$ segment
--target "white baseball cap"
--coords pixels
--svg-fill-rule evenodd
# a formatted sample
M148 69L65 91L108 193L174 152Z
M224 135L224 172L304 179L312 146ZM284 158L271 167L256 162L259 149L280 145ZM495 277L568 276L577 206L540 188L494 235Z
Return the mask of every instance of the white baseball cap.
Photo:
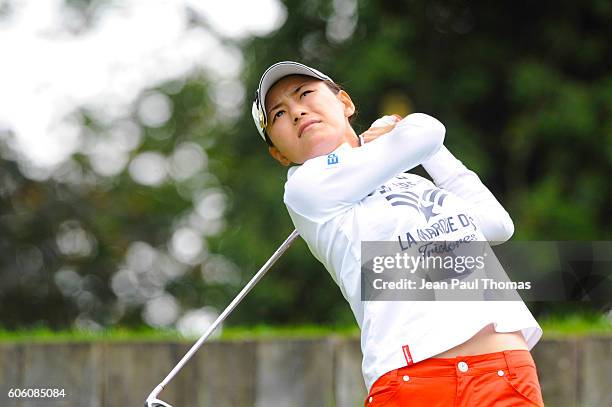
M317 70L297 62L289 61L282 61L272 65L265 71L260 80L258 89L256 90L255 97L252 107L252 113L253 119L261 137L265 140L265 130L267 123L267 116L265 108L265 99L268 92L274 84L285 76L294 75L304 75L313 77L322 80L327 80L335 83L331 78Z

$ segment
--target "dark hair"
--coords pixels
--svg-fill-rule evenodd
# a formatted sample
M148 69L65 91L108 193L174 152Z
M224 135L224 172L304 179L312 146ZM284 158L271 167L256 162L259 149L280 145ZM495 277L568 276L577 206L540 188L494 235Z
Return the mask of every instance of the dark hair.
M326 84L329 89L336 95L343 89L341 86L329 80L322 80L322 82ZM263 131L265 140L268 145L268 146L273 147L274 145L270 138L269 137L265 129ZM352 122L357 113L356 109L355 112L349 118L349 122Z

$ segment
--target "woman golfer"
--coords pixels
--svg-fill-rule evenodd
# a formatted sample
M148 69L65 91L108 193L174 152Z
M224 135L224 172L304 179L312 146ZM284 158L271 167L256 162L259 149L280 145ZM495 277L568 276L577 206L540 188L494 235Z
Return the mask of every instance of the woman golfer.
M268 143L270 154L283 165L291 166L285 186L284 201L295 226L314 256L325 266L349 303L361 330L362 370L368 391L365 406L544 406L534 362L529 351L541 337L542 330L522 301L363 301L361 297L361 241L393 241L408 244L430 240L454 242L463 239L496 242L506 241L513 234L513 224L508 214L482 182L444 147L445 127L433 117L418 112L404 117L386 117L387 126L373 127L359 137L348 122L356 110L350 96L322 72L295 62L280 62L269 67L262 76L253 106L253 118L261 136ZM420 164L430 173L434 182L406 172ZM445 219L452 227L434 227ZM418 231L436 232L427 235Z

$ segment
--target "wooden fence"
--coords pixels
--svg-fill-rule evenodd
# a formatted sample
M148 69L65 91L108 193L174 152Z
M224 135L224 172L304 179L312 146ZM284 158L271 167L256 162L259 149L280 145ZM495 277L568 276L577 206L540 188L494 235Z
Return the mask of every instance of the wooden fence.
M176 407L215 406L280 406L361 406L366 395L361 372L361 354L358 339L327 337L316 339L293 340L216 341L205 344L202 348L162 393L162 399ZM165 376L192 344L163 342L113 343L68 343L50 344L28 343L0 343L0 406L9 407L61 406L94 407L142 406L147 395ZM612 337L593 337L588 338L541 341L532 352L537 365L546 405L554 407L599 407L612 406ZM35 388L64 390L65 396L53 398L31 397L9 397L10 389L33 392Z

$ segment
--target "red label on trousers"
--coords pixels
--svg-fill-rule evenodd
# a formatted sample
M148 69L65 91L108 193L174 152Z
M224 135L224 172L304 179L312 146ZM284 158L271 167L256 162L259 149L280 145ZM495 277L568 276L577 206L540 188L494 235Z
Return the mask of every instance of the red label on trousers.
M402 345L402 349L407 362L407 365L409 365L413 364L413 360L411 355L410 352L409 347L408 345L404 345L403 347Z

